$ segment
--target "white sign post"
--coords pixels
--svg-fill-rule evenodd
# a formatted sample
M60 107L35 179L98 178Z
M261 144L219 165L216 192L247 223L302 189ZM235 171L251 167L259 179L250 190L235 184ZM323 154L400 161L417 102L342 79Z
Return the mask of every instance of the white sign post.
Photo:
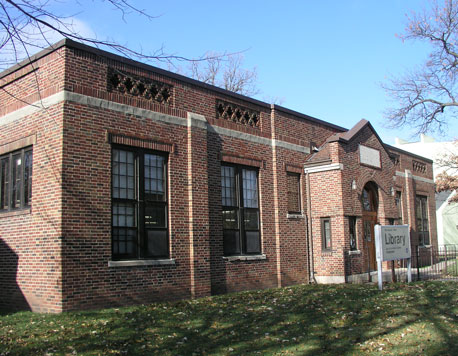
M401 259L407 259L408 271L408 282L411 282L411 256L410 233L409 225L386 225L388 226L375 225L376 253L378 273L378 284L379 290L382 290L383 283L382 262L385 261L391 261Z

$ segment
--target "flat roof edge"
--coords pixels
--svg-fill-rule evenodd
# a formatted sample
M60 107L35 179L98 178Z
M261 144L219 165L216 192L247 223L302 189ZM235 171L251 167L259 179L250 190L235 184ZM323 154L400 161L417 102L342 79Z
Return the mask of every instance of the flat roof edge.
M259 106L271 110L273 109L300 118L343 132L348 130L342 127L323 120L318 119L313 117L275 104L271 104L255 99L209 84L178 74L129 58L94 47L84 43L65 38L47 48L42 50L34 55L5 70L0 73L0 79L5 77L27 65L34 62L64 46L67 47L81 50L126 64L158 74L211 91Z
M302 118L306 120L310 121L326 126L331 127L340 131L348 131L348 129L342 127L323 120L319 119L313 117L281 106L280 105L272 104L272 108L281 112Z
M384 144L387 148L388 150L392 151L396 151L400 153L408 155L416 158L421 159L428 162L429 163L433 163L433 160L430 159L416 154L412 153L408 151L403 150L394 146L392 146L388 144Z
M33 55L25 59L9 68L5 69L4 71L0 72L0 79L1 79L26 66L46 56L60 48L67 45L67 41L71 41L67 39L63 39L57 42Z
M207 90L213 91L226 96L230 96L236 99L245 101L265 108L270 109L270 105L262 101L240 94L209 84L190 78L180 74L174 73L164 69L156 67L150 64L143 63L133 59L121 56L121 55L87 45L83 43L74 41L67 38L57 43L63 42L60 46L55 48L56 49L62 46L78 49L84 51L122 63L158 74L180 81L203 88Z

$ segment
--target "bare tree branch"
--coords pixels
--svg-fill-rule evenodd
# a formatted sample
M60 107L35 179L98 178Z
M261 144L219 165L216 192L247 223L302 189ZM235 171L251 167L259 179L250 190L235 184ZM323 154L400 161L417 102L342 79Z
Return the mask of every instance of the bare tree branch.
M436 192L449 191L458 191L458 140L456 140L453 145L450 146L445 149L441 157L435 160L437 165L442 171L442 172L436 176ZM456 194L450 198L449 203L458 203L458 194Z
M158 47L154 52L148 53L141 50L136 50L112 40L98 38L94 36L85 36L79 33L75 28L72 17L55 13L49 10L53 1L49 0L1 0L0 5L0 68L6 68L29 56L29 51L36 51L50 46L60 38L67 38L99 48L111 50L129 58L145 61L172 63L174 67L176 61L185 61L196 62L205 61L212 58L205 55L195 58L190 58L174 54L166 53L163 46ZM132 12L149 20L157 18L149 14L145 10L135 7L130 0L106 0L108 4L120 12L123 19ZM221 53L222 57L228 53Z
M458 61L458 0L445 0L443 8L434 2L430 11L424 11L420 13L414 13L409 17L406 32L401 38L405 40L417 40L426 41L431 44L432 49L427 62L422 67L412 71L399 78L392 78L387 84L381 85L398 105L386 111L386 115L391 127L409 126L415 128L417 134L432 131L437 131L441 133L445 131L450 120L456 120L458 112L457 87Z
M192 62L189 69L189 75L193 78L203 82L223 88L230 91L244 95L251 96L259 94L257 86L257 71L255 67L251 69L243 69L243 62L244 58L242 53L237 53L229 55L222 55L217 53L209 52L205 55L212 58L204 62Z

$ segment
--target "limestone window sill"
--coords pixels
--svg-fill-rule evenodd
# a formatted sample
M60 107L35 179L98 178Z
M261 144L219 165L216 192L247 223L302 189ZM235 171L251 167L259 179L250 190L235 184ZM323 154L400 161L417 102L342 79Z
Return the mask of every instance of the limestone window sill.
M250 255L232 256L224 256L223 259L230 262L235 261L245 261L262 260L266 260L266 255L264 254L260 254L262 255Z
M349 252L348 250L348 255L360 255L361 253L361 251L359 250L350 250Z
M287 215L287 219L303 219L306 217L302 214L297 214L291 213L293 214L288 213Z
M9 217L23 215L31 214L31 209L29 208L24 208L26 209L21 209L8 211L4 212L0 212L0 218L4 218Z
M108 261L108 267L124 267L145 266L154 266L171 265L175 265L175 259L159 259L157 260L132 260L112 261Z

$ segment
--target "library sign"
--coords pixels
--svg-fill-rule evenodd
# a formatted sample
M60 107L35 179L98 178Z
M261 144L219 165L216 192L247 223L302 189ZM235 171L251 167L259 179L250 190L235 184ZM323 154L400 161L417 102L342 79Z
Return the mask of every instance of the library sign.
M410 230L409 225L389 225L385 226L377 225L375 227L376 251L378 271L379 290L382 290L382 261L389 261L407 259L407 269L408 281L411 282L411 257L410 234Z
M378 252L381 252L381 256L382 261L389 261L410 258L411 256L409 225L389 225L387 226L380 226L380 247Z

